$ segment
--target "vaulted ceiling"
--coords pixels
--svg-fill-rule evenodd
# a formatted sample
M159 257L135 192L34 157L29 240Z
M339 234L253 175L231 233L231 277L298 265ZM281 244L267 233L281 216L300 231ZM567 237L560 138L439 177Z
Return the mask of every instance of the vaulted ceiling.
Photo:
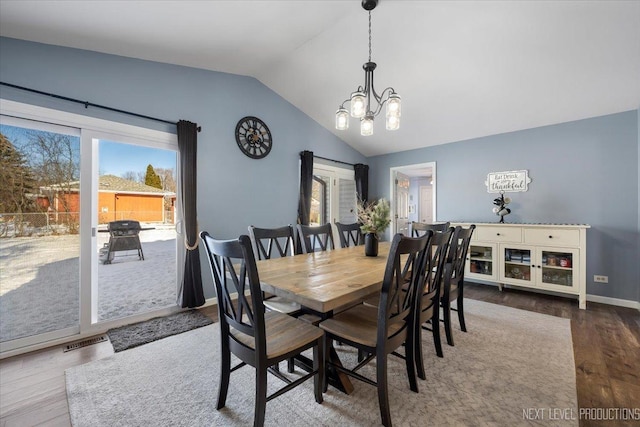
M358 124L353 118L349 130L341 132L334 129L335 109L365 80L362 65L368 58L368 17L358 0L314 1L103 1L1 0L0 5L0 32L3 36L255 77L366 156L377 155L636 109L640 106L640 1L454 1L382 0L372 12L372 60L379 65L374 74L377 91L391 85L403 98L401 129L391 132L385 130L383 113L375 120L374 136L361 137Z

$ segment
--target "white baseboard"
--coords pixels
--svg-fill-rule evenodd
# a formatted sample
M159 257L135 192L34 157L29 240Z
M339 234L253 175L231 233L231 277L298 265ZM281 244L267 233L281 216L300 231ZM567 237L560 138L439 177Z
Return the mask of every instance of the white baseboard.
M595 295L587 294L587 301L611 305L619 306L623 307L632 308L640 311L640 302L636 301L607 297Z
M635 309L640 311L640 302L622 299L589 294L587 294L586 298L588 302L593 302ZM576 296L543 290L520 287L509 285L503 285L507 288L512 287L516 289L538 293L563 297L567 297L571 298ZM470 282L478 284L494 286L498 287L497 283L474 280Z

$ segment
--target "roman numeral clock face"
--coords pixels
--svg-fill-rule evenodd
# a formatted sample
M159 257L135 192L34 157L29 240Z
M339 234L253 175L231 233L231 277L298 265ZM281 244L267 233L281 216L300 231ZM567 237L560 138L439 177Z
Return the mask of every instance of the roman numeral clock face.
M266 157L272 149L272 139L270 131L265 123L256 117L249 116L241 119L237 124L235 132L236 141L241 151L250 158L259 159Z

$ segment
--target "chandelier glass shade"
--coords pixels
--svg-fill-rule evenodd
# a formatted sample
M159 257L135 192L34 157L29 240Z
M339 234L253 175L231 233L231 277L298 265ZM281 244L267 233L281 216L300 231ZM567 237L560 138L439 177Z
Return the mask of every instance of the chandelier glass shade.
M376 7L378 0L362 0L362 7L369 12L369 61L362 66L365 72L365 82L364 86L360 86L351 94L350 98L346 100L341 104L336 112L336 118L335 125L337 130L346 130L349 126L349 116L360 119L360 129L361 135L366 136L373 134L373 125L374 119L382 110L386 104L386 130L399 130L401 113L401 98L392 87L388 87L378 94L374 87L374 71L377 64L371 61L371 10ZM344 106L349 103L349 110Z

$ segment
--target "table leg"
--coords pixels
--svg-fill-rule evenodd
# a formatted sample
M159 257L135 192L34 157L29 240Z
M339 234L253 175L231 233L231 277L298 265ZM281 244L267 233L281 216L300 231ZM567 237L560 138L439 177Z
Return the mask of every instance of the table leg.
M345 374L335 369L329 365L328 371L332 373L331 377L327 377L332 379L329 382L329 383L343 392L347 394L351 394L354 389L349 377ZM338 366L343 367L334 346L331 346L330 351L330 362Z
M329 359L326 365L326 377L329 384L347 394L353 393L354 388L350 380L349 376L333 368L332 364L342 367L343 366L340 360L333 343L332 344L329 351ZM307 314L299 317L300 319L308 322L317 325L322 321L333 316L333 312L323 313L316 312L309 309L305 309ZM310 359L301 355L293 359L295 365L309 372L312 372L313 363ZM304 317L309 315L312 317Z
M327 380L330 385L347 394L351 394L354 389L349 377L345 374L333 368L331 364L327 364L326 375ZM308 372L312 372L313 361L307 357L302 355L299 355L294 358L295 365ZM330 362L341 367L343 366L333 345L330 349Z

